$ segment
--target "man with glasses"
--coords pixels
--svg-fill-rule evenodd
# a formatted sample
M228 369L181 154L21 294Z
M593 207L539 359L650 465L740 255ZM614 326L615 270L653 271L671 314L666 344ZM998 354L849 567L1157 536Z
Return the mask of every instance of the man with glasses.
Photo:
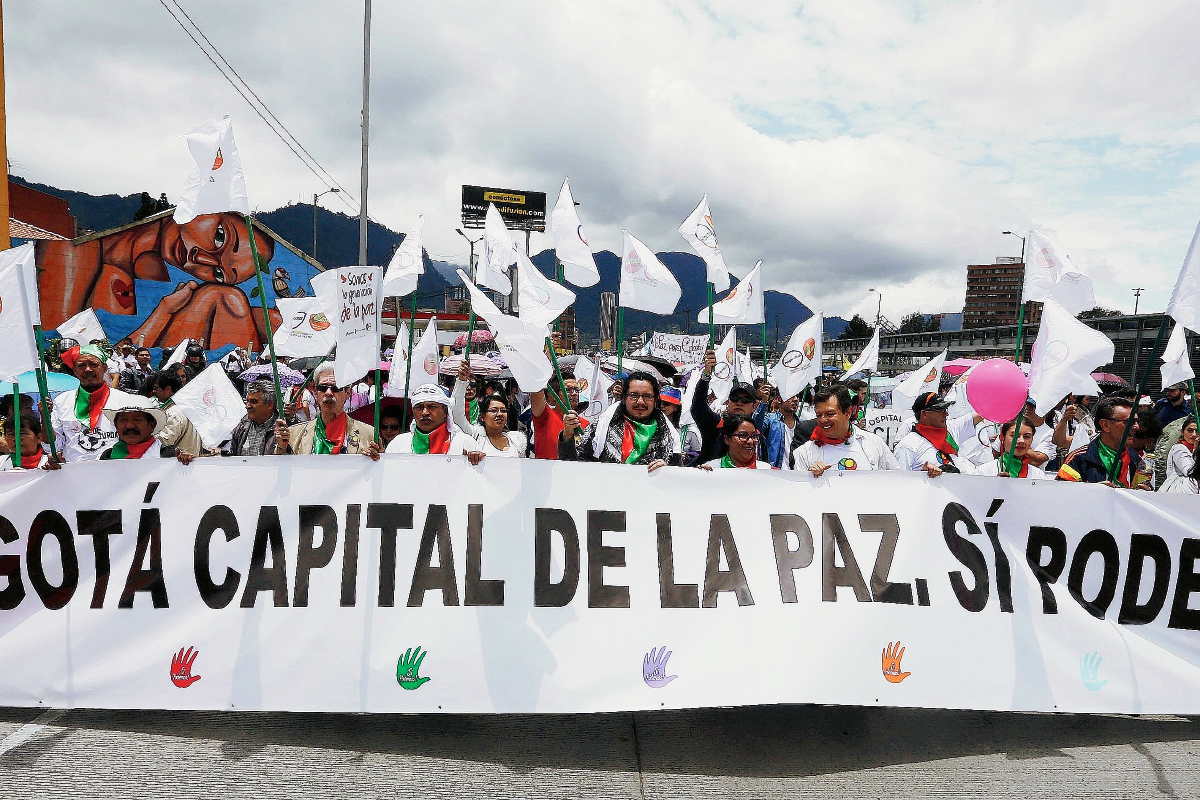
M251 383L247 388L244 400L246 414L234 429L223 455L236 456L260 456L276 454L276 395L272 381L261 380Z
M830 384L814 393L814 405L816 413L816 424L810 439L795 451L795 467L797 471L806 470L819 477L832 468L841 471L886 470L901 470L900 465L882 438L872 432L853 426L851 415L858 410L847 387L842 384Z
M682 462L678 447L678 437L662 409L660 400L661 388L656 378L648 372L634 371L622 382L622 403L613 406L612 414L605 413L595 425L589 427L576 445L575 435L582 425L580 415L572 409L563 418L563 429L558 441L558 456L559 460L645 465L650 473L666 465L678 466Z
M1135 478L1142 467L1142 459L1127 439L1120 461L1115 484L1109 479L1118 457L1117 451L1133 408L1132 400L1125 397L1110 396L1102 398L1097 404L1095 415L1099 434L1088 445L1069 454L1057 474L1057 480L1076 482L1096 483L1127 488L1135 485ZM1139 488L1151 488L1147 485Z
M385 450L390 443L402 432L402 425L401 412L398 406L388 406L381 411L380 424L380 436L382 440L381 446Z
M316 369L313 390L318 402L318 414L315 420L289 427L284 420L277 419L275 425L275 454L360 454L378 460L381 451L374 439L373 427L349 417L344 411L351 389L336 385L333 362L325 362Z

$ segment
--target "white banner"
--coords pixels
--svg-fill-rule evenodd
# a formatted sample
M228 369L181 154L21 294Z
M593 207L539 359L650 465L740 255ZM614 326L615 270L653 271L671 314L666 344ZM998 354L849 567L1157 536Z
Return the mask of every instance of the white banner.
M381 268L374 266L347 266L323 272L312 278L311 282L326 315L332 316L336 333L335 381L341 386L348 386L372 370L377 369L380 358L379 322L381 311L380 294Z
M703 362L704 354L708 348L709 341L707 335L683 335L654 332L649 343L649 355L666 359L674 364L685 365L695 365Z
M655 473L620 466L490 458L473 468L463 458L387 455L378 463L356 457L200 458L188 468L168 459L68 464L59 472L0 473L0 701L5 706L401 712L590 712L786 703L1146 714L1200 714L1200 507L1193 498L1044 482L911 473L833 472L820 480L798 473L665 468Z

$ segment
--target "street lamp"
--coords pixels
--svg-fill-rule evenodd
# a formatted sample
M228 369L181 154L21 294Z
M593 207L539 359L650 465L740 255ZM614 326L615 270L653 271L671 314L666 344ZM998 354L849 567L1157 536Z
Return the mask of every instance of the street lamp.
M881 320L881 310L882 294L873 288L869 288L868 293L876 293L878 297L877 312L875 323L875 327L878 328Z
M1021 262L1023 266L1025 262L1025 253L1026 237L1021 236L1011 231L1003 231L1001 235L1012 235L1020 239L1022 243L1021 256Z
M314 261L318 261L317 254L317 207L319 198L325 194L332 193L339 193L341 188L333 187L323 192L313 194L313 240L312 257Z

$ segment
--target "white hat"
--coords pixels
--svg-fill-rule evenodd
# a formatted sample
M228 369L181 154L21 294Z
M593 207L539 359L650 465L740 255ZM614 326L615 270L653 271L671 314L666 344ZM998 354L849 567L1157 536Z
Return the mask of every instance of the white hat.
M166 424L166 415L154 401L141 398L127 400L121 408L103 408L103 413L111 423L116 424L116 416L122 412L139 411L145 413L154 420L154 427L150 435L158 433Z
M410 398L411 404L414 406L422 402L435 402L444 405L448 410L451 406L451 401L449 397L441 386L433 384L425 384L413 390Z

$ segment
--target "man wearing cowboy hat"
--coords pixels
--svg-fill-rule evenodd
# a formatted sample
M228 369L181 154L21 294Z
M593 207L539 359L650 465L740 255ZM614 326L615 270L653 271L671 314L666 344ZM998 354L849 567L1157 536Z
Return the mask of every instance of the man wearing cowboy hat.
M415 389L411 394L414 420L410 431L396 436L387 447L387 453L433 454L438 455L466 455L472 464L478 464L485 456L475 439L460 430L450 419L451 400L442 387L434 384L426 384Z
M67 462L96 460L102 451L117 441L117 433L110 419L101 412L107 409L123 408L143 399L112 387L105 381L107 356L99 345L88 344L63 352L62 357L63 364L70 368L80 383L79 387L59 394L53 401L51 420L52 432L55 437L60 461Z
M137 397L120 408L107 408L102 412L113 426L117 434L117 441L100 453L98 460L121 460L163 457L176 458L183 464L188 464L195 458L192 454L177 450L172 446L165 446L154 436L166 423L166 415L154 402L145 398Z
M340 387L336 384L334 363L327 361L318 366L314 374L313 390L318 402L318 412L316 418L308 422L289 427L283 419L277 419L275 426L275 454L362 454L378 461L380 449L374 438L374 427L349 417L344 410L351 391L346 387Z

